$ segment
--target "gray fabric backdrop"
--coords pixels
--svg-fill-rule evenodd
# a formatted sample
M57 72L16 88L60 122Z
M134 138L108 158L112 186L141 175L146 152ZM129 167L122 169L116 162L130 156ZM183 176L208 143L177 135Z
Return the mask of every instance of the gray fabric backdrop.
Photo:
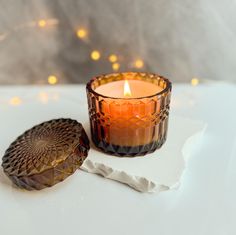
M111 52L119 55L120 71L134 70L133 61L138 58L142 58L145 64L141 70L159 73L177 82L190 81L193 76L202 79L227 80L236 81L236 0L182 0L176 1L162 0L48 0L0 0L0 84L8 84L45 83L50 74L56 75L61 83L87 82L91 76L112 71L111 63L106 59ZM79 39L74 32L80 27L84 27L88 32L88 38L84 40ZM41 29L36 22L40 19L52 19L56 19L52 25L48 24ZM90 60L90 52L95 49L101 51L101 59L97 61Z

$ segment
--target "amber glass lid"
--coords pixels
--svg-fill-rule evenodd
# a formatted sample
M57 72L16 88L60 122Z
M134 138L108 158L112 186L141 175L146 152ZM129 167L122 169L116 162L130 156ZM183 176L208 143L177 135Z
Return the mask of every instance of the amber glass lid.
M9 146L4 155L2 164L5 174L18 186L29 190L36 189L40 189L51 186L61 181L62 181L70 175L74 173L74 171L80 167L87 155L89 148L89 141L82 125L75 120L69 119L55 119L50 121L39 124L28 130L20 136Z

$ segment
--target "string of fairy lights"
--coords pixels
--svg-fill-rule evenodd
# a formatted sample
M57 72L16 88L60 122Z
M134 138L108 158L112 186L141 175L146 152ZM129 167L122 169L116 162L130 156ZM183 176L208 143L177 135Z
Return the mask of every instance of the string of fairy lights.
M50 19L41 19L37 21L33 21L14 27L13 30L14 31L20 30L24 28L37 27L44 29L42 28L48 28L52 26L55 26L59 24L59 20L54 18ZM119 71L121 64L119 61L120 56L115 54L108 54L110 55L106 58L111 64L112 70L115 72ZM74 31L79 40L87 40L89 36L88 29L84 28L85 27L81 27ZM96 49L90 51L90 58L95 61L99 61L102 57L102 55L101 51L100 51ZM131 63L133 67L137 69L141 69L144 67L144 63L143 59L139 58L137 58ZM47 79L48 84L53 85L57 84L59 80L57 76L53 75L49 75ZM0 34L0 41L2 41L9 37L12 32L10 31Z
M23 24L19 25L15 27L10 31L4 33L0 33L0 42L7 39L11 34L12 33L18 30L25 28L38 27L42 29L49 27L55 26L59 24L59 20L54 18L50 18L52 19L40 19L37 21L33 21ZM115 72L118 72L121 66L120 59L119 61L120 55L119 55L112 53L108 55L106 59L110 62L112 70ZM53 100L55 101L59 99L59 96L54 94L51 97L48 93L44 92L39 92L38 97L39 101L46 104L49 100ZM79 40L87 40L89 36L89 30L83 27L79 27L75 32L76 35ZM17 106L22 104L23 103L23 99L18 96L12 96L6 103L13 106ZM90 53L90 59L94 61L99 61L102 57L102 52L96 49L93 49ZM145 64L142 58L136 58L132 63L132 67L137 69L141 69L145 67ZM56 75L52 74L45 78L48 80L46 80L49 85L55 85L59 83L59 79ZM192 86L196 86L200 83L198 78L194 78L190 81Z

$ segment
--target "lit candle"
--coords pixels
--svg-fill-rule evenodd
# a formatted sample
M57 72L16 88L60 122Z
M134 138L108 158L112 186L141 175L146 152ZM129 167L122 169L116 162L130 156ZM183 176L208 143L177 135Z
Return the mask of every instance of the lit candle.
M100 86L95 89L96 92L102 95L111 97L116 98L138 98L153 95L163 90L163 88L159 86L152 83L138 80L119 80L121 81L116 81L105 84Z
M87 84L88 99L91 125L92 138L96 146L107 152L120 156L127 155L141 155L153 151L164 143L166 135L170 97L171 85L168 80L156 75L140 73L122 73L118 74L113 74L95 78Z

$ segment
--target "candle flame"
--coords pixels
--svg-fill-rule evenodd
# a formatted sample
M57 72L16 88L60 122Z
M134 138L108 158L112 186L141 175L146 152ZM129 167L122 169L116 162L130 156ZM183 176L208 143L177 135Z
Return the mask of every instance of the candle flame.
M130 88L128 81L129 80L125 80L124 87L124 96L127 97L131 97L132 94Z

